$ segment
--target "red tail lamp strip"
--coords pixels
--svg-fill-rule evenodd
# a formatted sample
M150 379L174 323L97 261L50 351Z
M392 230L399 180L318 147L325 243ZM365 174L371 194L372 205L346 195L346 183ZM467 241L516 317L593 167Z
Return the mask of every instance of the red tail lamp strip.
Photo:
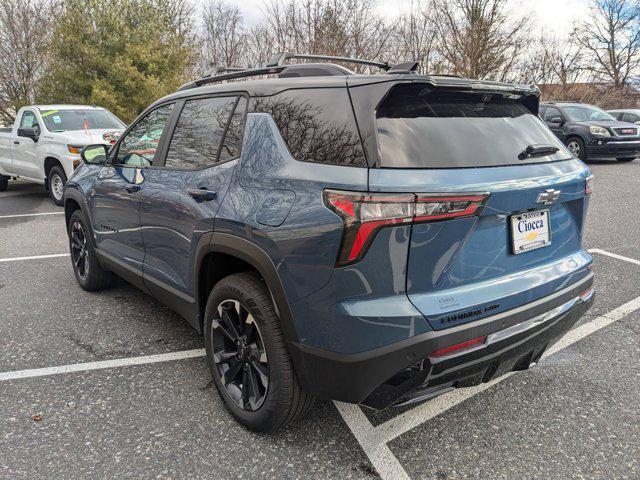
M451 355L462 352L486 343L487 336L483 336L464 342L440 349L428 355L430 357L443 357Z

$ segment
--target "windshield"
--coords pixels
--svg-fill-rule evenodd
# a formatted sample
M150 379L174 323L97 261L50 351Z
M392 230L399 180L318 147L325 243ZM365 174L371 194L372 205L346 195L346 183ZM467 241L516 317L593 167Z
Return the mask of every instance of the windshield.
M405 168L459 168L496 166L543 162L570 158L571 154L547 127L538 116L522 104L523 97L508 93L489 93L435 89L419 84L406 84L394 87L377 109L377 129L382 167ZM549 146L545 155L528 156L524 161L518 157L528 146Z
M52 132L62 132L76 130L101 129L124 129L125 125L116 117L106 110L94 109L86 109L68 110L45 110L41 111L44 122L48 130Z
M615 121L615 118L608 113L596 107L580 105L576 105L574 106L564 106L563 109L571 121Z

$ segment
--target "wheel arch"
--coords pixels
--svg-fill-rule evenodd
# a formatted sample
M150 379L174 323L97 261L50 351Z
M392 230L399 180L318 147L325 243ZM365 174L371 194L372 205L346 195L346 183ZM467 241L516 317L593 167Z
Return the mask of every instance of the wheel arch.
M68 230L69 221L71 216L75 211L80 210L82 213L87 223L87 228L90 228L91 233L89 237L93 247L96 248L96 244L90 215L88 214L88 210L82 194L78 190L71 188L67 188L65 192L64 201L65 224Z
M46 188L48 189L48 177L51 170L56 165L62 168L66 176L66 171L65 171L61 161L57 158L48 154L44 159L43 168L43 179L45 183Z
M195 277L197 281L197 300L199 304L199 322L200 332L204 331L203 327L204 319L204 312L210 291L217 282L229 275L243 271L256 271L262 278L270 293L287 342L295 342L299 341L292 314L285 291L273 262L265 251L250 241L236 236L222 233L213 233L208 248L199 253L198 269Z

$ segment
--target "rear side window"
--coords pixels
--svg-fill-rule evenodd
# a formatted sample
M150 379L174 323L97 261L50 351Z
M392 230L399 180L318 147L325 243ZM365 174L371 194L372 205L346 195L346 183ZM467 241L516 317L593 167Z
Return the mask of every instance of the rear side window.
M252 100L252 111L268 113L272 116L293 158L300 161L348 166L365 166L366 162L349 97L346 88L336 88L332 89L314 89L292 90L268 97L257 97Z
M563 145L538 117L522 104L523 99L519 95L507 93L489 93L432 89L428 86L419 84L407 84L393 87L377 109L376 116L378 140L382 167L407 168L449 168L482 167L543 162L571 158ZM530 145L552 145L559 149L557 153L542 157L530 157L521 162L517 156Z
M215 97L189 100L185 103L172 136L165 163L165 167L172 168L197 169L209 167L219 163L221 145L223 141L226 129L238 97ZM233 150L225 149L226 153L224 158L234 158L229 156L235 153L235 146Z

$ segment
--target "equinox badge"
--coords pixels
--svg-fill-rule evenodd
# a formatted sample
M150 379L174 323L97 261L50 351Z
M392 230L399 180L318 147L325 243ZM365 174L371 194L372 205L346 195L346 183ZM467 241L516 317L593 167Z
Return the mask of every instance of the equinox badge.
M537 198L536 203L541 203L545 205L550 205L556 201L559 197L561 192L560 190L548 189L545 192L539 193Z

